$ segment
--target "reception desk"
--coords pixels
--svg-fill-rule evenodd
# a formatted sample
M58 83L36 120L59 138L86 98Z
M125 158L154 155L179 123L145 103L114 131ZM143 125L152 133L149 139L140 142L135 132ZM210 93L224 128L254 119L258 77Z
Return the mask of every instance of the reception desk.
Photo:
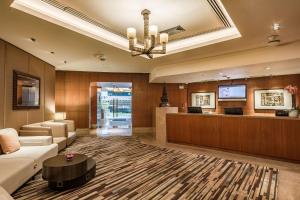
M300 160L300 118L261 116L244 116L222 115L198 114L178 113L176 114L167 114L166 120L167 132L167 138L168 142L196 145L198 146L209 147L251 154L273 157L283 159L293 160L299 162Z

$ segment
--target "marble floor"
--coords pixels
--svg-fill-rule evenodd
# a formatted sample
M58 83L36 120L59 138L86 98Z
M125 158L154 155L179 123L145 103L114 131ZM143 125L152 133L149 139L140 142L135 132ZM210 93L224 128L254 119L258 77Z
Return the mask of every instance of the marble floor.
M279 200L300 200L300 164L270 159L253 156L223 151L212 149L178 144L170 143L161 144L156 142L154 137L151 136L151 134L145 134L141 135L134 133L132 135L140 137L142 143L154 145L162 147L170 148L188 152L206 155L227 159L246 162L252 163L254 164L267 166L276 168L280 170L279 176L278 197ZM94 135L96 134L100 137L110 135L129 136L131 134L131 130L111 130L107 132L99 130L92 130L90 133ZM107 134L100 134L105 133Z
M131 136L132 134L132 129L128 128L98 128L96 129L92 129L90 132L90 134L100 136Z

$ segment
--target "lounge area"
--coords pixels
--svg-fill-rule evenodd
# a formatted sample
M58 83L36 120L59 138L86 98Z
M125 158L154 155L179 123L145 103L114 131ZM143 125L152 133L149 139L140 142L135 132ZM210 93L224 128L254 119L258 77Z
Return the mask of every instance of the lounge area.
M254 0L250 1L228 0L145 1L63 0L1 0L0 5L0 200L72 200L133 199L137 200L154 199L160 200L241 199L294 200L300 199L300 20L300 1L290 0Z

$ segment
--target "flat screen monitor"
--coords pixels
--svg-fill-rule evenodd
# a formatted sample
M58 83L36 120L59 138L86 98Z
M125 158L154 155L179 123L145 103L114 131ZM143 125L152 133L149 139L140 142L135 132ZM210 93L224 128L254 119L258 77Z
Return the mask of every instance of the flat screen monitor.
M219 86L218 97L219 95L218 99L222 101L223 100L246 100L246 85L221 85Z

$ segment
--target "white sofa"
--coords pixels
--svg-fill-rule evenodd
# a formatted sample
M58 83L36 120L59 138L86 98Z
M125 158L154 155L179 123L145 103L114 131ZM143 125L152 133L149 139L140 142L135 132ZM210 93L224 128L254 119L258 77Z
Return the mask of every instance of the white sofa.
M58 154L58 144L53 144L51 136L28 136L24 137L18 137L21 144L21 148L17 151L9 154L0 154L0 186L6 190L10 194L11 194L42 169L42 165L43 161ZM17 134L16 130L8 128L9 129L0 129L0 134L3 132L8 132L12 134Z
M76 134L74 122L73 120L69 120L55 121L51 120L49 121L48 121L37 123L22 126L20 131L19 132L21 136L31 136L35 135L36 136L41 135L39 136L45 135L52 136L53 138L53 142L59 145L58 146L59 151L63 150L64 149L73 142L74 142L76 138Z
M0 185L0 200L15 200L6 192L8 191L5 191Z

